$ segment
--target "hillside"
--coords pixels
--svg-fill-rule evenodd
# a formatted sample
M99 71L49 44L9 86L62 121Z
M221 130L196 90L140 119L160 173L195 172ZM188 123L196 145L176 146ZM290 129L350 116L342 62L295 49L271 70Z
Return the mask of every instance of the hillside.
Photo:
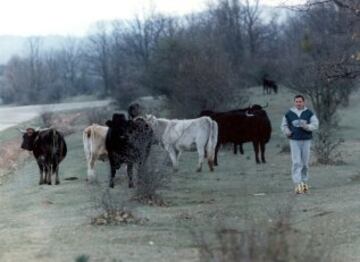
M91 261L201 261L204 256L204 243L209 243L212 251L221 252L216 232L222 228L233 234L230 243L238 248L254 242L262 250L275 250L281 246L282 250L288 247L285 261L360 261L360 229L358 225L360 220L360 171L360 124L354 112L360 112L359 93L355 94L351 99L349 108L341 110L339 135L346 139L340 148L345 165L331 166L322 166L313 163L310 168L310 193L303 195L294 195L290 173L290 154L279 152L287 142L278 129L282 115L292 103L293 94L283 89L276 95L263 96L261 88L251 88L251 103L269 103L267 110L273 126L273 133L266 152L267 164L256 165L251 144L244 144L245 155L233 155L231 147L221 149L218 166L212 174L206 166L202 173L195 173L197 158L196 152L186 152L180 159L179 172L171 174L170 184L159 192L167 206L149 206L131 199L134 190L128 188L124 169L120 170L115 188L108 191L107 186L109 168L107 162L97 162L98 184L91 185L86 182L86 165L83 150L81 129L88 123L83 117L73 127L78 131L66 137L70 153L60 167L60 186L39 186L37 165L31 157L13 173L0 182L0 205L2 209L0 216L0 261L73 261L82 254ZM115 225L92 225L91 220L99 211L99 200L103 196L110 196L113 205L130 211L140 220L134 223ZM284 227L286 239L271 237ZM0 133L0 140L5 137L5 131ZM78 180L65 180L74 176ZM221 261L240 261L227 259Z

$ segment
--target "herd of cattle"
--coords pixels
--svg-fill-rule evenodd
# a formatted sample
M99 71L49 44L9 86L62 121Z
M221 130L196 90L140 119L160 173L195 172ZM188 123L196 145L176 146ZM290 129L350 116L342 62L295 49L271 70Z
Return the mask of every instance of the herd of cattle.
M207 160L210 170L214 171L214 165L218 165L218 152L221 145L229 143L234 143L234 153L239 144L241 148L239 152L243 153L242 144L248 142L253 142L256 163L260 163L259 149L261 153L261 161L265 163L265 145L271 138L271 123L263 106L255 105L242 109L224 112L202 111L198 118L185 120L158 118L152 115L142 115L139 104L131 104L128 110L128 120L124 114L114 113L111 120L106 120L106 126L93 124L85 128L83 132L83 141L85 154L87 162L87 178L91 181L95 179L95 165L97 160L109 160L110 166L109 186L114 188L114 180L116 171L123 164L127 164L127 170L129 187L134 187L132 175L134 166L139 168L148 158L152 144L158 144L169 154L174 170L178 170L178 162L182 151L197 151L198 155L197 171L200 172L204 161ZM51 175L56 174L55 184L59 184L59 164L65 158L67 151L65 140L62 134L53 128L39 130L28 128L23 131L23 140L21 148L32 151L40 170L40 177L39 184L52 184Z

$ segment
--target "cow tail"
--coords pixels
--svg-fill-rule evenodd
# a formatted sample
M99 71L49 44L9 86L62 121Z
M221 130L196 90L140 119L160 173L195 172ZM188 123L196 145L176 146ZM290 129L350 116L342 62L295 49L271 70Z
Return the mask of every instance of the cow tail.
M58 163L58 154L62 152L58 152L56 151L60 150L59 145L59 136L56 130L52 129L52 160L50 168L50 180L54 170L54 163L55 165L55 169Z
M83 133L83 141L84 149L87 160L88 162L91 158L92 160L93 149L94 133L92 128L91 126L87 128L86 128Z
M218 135L218 126L216 122L212 120L210 120L210 130L207 144L206 145L206 156L208 160L209 161L213 162L214 161L215 153L215 148L217 143Z

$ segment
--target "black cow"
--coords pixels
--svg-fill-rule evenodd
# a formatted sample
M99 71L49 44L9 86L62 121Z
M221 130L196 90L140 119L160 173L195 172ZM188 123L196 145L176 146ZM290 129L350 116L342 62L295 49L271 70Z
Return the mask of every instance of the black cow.
M139 103L133 103L129 105L128 110L128 116L130 120L132 120L137 117L141 115L141 107Z
M107 120L106 124L109 128L106 138L106 148L108 153L111 170L109 182L109 187L114 187L114 181L116 170L120 168L123 163L127 163L127 171L129 182L129 188L134 187L132 176L133 170L133 165L136 164L140 166L144 164L150 152L151 146L153 139L153 132L149 125L142 119L132 120L126 120L125 115L114 113L111 120Z
M23 140L20 148L27 150L32 151L40 170L40 178L39 185L44 184L52 185L51 175L56 173L56 179L55 183L56 185L60 184L59 175L59 165L62 160L66 157L67 152L67 148L66 143L62 134L56 130L51 128L47 129L40 130L36 130L32 128L27 128L26 131L23 131Z
M260 163L258 153L259 155L259 148L261 152L261 159L263 163L266 163L265 156L265 144L270 140L271 134L271 123L265 111L260 105L254 105L246 109L242 109L225 112L202 111L200 115L205 115L209 116L218 123L219 130L218 135L218 143L215 152L215 165L218 165L217 155L220 145L228 143L240 144L247 142L252 142L254 147L256 163Z
M276 95L278 91L278 87L275 81L267 78L265 75L262 79L263 91L264 94L271 94L271 90L273 90Z

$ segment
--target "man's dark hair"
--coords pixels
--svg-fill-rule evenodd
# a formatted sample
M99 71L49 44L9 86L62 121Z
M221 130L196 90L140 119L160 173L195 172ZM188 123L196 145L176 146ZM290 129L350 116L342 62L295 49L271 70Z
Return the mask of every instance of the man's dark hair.
M305 100L305 99L303 95L296 95L294 98L294 102L297 98L301 98L304 102Z

